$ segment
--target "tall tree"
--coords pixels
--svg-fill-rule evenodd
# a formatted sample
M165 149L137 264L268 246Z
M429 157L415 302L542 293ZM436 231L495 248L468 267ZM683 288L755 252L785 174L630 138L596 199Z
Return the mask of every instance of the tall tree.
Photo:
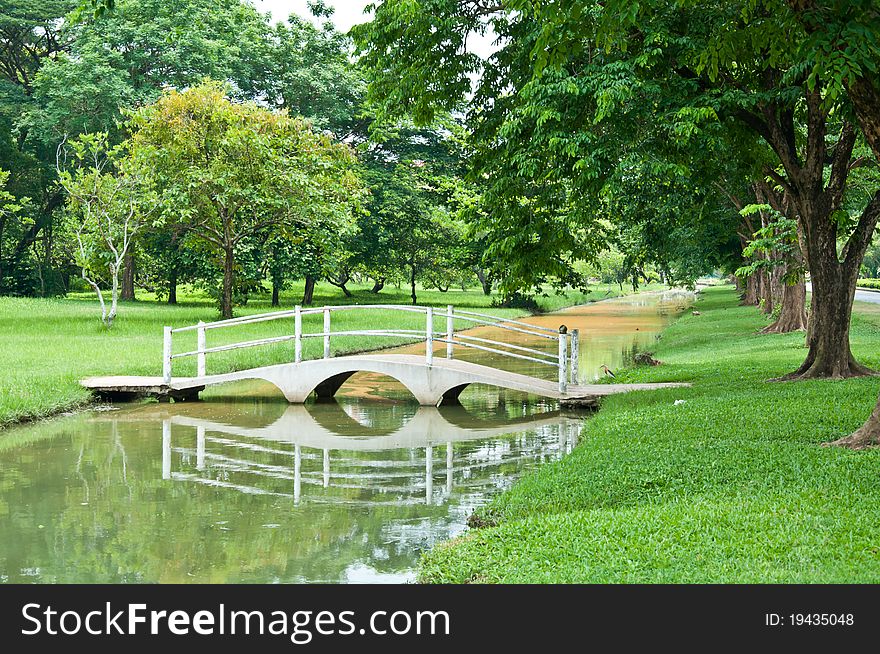
M222 318L232 317L237 251L259 233L276 231L307 232L316 216L328 217L340 225L350 221L352 206L358 195L360 185L352 169L353 154L347 146L334 142L330 137L314 134L302 120L266 110L254 104L232 102L218 83L206 83L182 92L172 91L135 113L131 121L132 157L151 180L163 199L163 217L210 245L217 254L223 269L220 307Z
M313 15L324 21L319 28L312 20L291 13L286 22L277 23L271 34L272 46L270 51L271 65L267 76L268 96L277 106L287 109L290 113L310 119L316 129L329 130L340 140L363 141L370 120L363 113L363 101L366 85L362 72L353 64L351 55L353 47L348 36L339 32L330 20L334 10L320 0L309 3Z
M108 328L112 327L117 316L120 275L124 261L134 237L156 205L155 196L143 181L143 170L126 164L122 147L109 148L106 133L85 134L70 144L70 153L74 162L73 168L58 164L59 182L66 192L68 227L75 241L73 257L80 268L83 280L96 292L101 310L101 320ZM109 309L104 299L103 286L110 284L111 299Z

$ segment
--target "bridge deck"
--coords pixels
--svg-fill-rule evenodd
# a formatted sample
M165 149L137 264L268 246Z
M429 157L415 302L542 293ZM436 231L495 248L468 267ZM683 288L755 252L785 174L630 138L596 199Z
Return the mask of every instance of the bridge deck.
M315 390L319 396L331 397L347 378L357 372L371 372L389 376L403 383L422 405L436 405L443 399L454 399L467 384L484 384L553 399L571 401L639 390L652 390L689 385L680 383L568 385L566 393L561 393L557 383L461 360L435 358L432 367L426 366L424 357L400 354L373 354L348 356L304 361L298 364L282 364L235 372L199 377L178 377L165 384L161 377L140 377L130 376L96 377L83 380L82 385L96 392L108 395L140 395L186 399L195 396L207 386L249 379L262 379L276 385L292 403L301 403Z

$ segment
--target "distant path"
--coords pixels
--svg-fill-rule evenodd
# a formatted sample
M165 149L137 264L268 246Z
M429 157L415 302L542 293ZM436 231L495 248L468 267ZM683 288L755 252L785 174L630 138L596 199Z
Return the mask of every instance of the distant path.
M858 301L876 304L880 304L880 291L857 289L855 295L855 300ZM811 293L812 291L811 284L807 282L807 291Z

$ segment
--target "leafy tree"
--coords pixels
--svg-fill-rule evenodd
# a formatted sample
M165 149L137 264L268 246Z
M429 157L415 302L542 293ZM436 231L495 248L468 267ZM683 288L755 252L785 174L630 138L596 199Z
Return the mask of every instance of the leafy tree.
M321 27L316 27L311 20L291 13L286 22L278 23L272 31L271 68L267 77L270 96L277 106L287 109L290 113L310 119L316 129L329 130L340 140L363 140L369 120L363 116L363 101L366 85L362 72L351 62L352 45L349 38L335 29L330 19L334 11L319 0L310 4L313 15L325 19Z
M743 253L746 257L754 257L750 264L742 267L736 271L737 276L743 277L765 272L773 276L778 275L784 285L783 293L797 293L797 301L783 302L778 320L761 331L765 333L784 333L806 328L807 322L805 303L805 289L803 285L804 267L797 220L789 218L768 204L762 205L754 204L744 207L741 213L745 216L760 216L762 226L753 234L753 238Z
M109 148L106 133L85 134L69 144L73 161L72 170L59 164L58 178L67 195L67 226L76 243L73 256L81 270L82 279L96 292L101 308L101 320L109 329L117 316L119 281L122 265L133 238L155 206L155 197L145 185L139 170L126 167L122 147ZM111 305L107 308L102 289L104 283L111 286Z
M168 87L180 89L196 84L206 77L227 81L236 97L255 98L265 93L269 27L265 16L240 0L191 0L173 5L157 0L123 0L101 18L68 25L64 33L71 42L69 56L54 57L42 67L36 77L34 94L39 103L26 121L36 132L35 137L54 145L66 134L70 136L97 128L110 132L122 117L122 110L153 102Z
M168 224L175 224L211 246L222 264L223 277L220 307L222 318L232 317L237 252L254 236L277 232L308 235L318 216L341 227L350 220L352 205L359 191L359 182L352 171L353 155L349 148L311 131L306 123L283 112L277 114L252 104L230 102L220 84L208 82L183 92L172 91L132 115L131 157L163 197L162 216Z
M21 202L30 197L29 210L18 213L18 219L7 225L2 266L5 272L0 279L0 293L32 294L47 291L44 267L48 261L37 259L35 249L41 239L45 254L54 251L53 233L51 229L51 215L64 201L54 182L54 147L30 151L26 145L28 133L17 126L21 116L27 114L34 106L34 82L41 65L69 50L70 38L64 33L65 17L76 4L71 0L21 0L0 6L0 167L11 172L7 188Z
M466 241L466 229L460 217L471 198L470 191L461 180L462 156L453 133L440 124L428 128L415 129L410 126L400 126L379 143L375 143L362 156L363 176L371 191L366 214L359 219L359 234L351 247L353 251L351 263L375 279L378 292L387 280L402 272L411 289L412 303L417 303L416 284L421 281L444 290L460 279L463 271L469 275L482 254Z

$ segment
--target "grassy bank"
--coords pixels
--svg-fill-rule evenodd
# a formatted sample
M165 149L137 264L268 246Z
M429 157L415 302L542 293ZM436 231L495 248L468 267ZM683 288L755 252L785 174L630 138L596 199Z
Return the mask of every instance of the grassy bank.
M178 305L172 307L146 295L138 302L122 303L116 325L109 332L100 323L97 302L91 293L60 299L0 298L0 360L4 372L0 380L0 428L19 421L44 417L88 403L91 397L77 382L86 376L123 374L142 375L161 375L162 325L181 326L218 319L213 299L197 294L182 294ZM221 372L292 360L292 343L210 355L208 372ZM402 329L424 329L424 316L399 312L377 311L368 313L341 313L334 316L334 331L396 326ZM506 317L522 316L524 310L491 308L495 296L486 296L477 290L424 291L419 292L419 303L445 307L449 304ZM410 302L408 289L387 288L380 294L371 294L366 287L352 286L353 296L346 299L339 289L325 284L317 287L314 305L343 304L406 304ZM208 343L211 347L234 341L265 338L293 333L292 319L211 332ZM538 299L544 311L621 294L618 287L602 285L585 294L577 292ZM338 337L333 339L334 354L361 351L395 344L386 338ZM252 299L247 306L237 309L237 316L272 311L267 297ZM195 350L195 334L189 333L175 337L175 352ZM191 358L175 362L174 375L195 374L195 361ZM302 295L302 288L293 288L282 296L282 308L291 308ZM303 350L305 358L320 356L321 339L308 339ZM322 330L322 318L318 315L304 318L304 330L314 332Z
M755 332L767 322L754 308L739 307L731 288L708 289L699 303L700 316L685 315L665 332L655 351L663 366L622 371L621 381L691 381L693 388L609 397L600 412L586 422L579 446L568 456L521 480L480 513L491 525L431 550L424 558L420 578L429 582L879 582L880 578L880 451L854 453L819 445L854 430L867 418L880 390L880 378L769 384L765 380L793 370L804 358L803 335L761 336ZM880 369L880 307L858 304L852 327L852 346L858 360Z

